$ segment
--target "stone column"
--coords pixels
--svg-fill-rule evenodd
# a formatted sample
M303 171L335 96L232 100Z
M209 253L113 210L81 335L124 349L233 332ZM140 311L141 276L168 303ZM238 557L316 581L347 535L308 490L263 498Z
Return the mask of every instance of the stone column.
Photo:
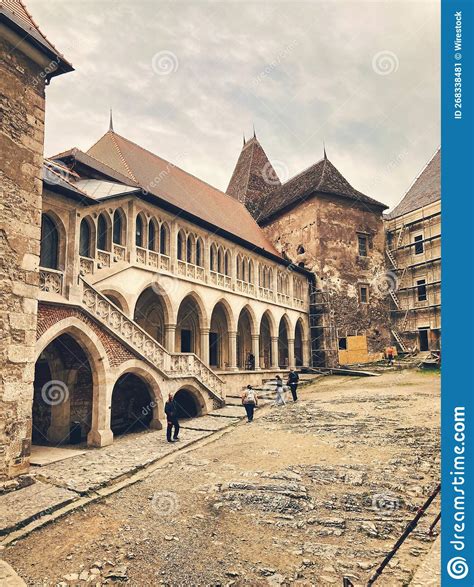
M92 419L92 426L87 438L87 442L88 446L101 447L107 446L113 443L113 434L111 430L111 405L114 382L107 377L107 381L94 382L93 410Z
M175 352L175 345L176 329L177 325L169 323L165 325L165 342L164 346L170 353Z
M296 364L295 359L295 340L293 339L288 339L288 367L291 368L295 368Z
M229 343L229 368L232 372L238 370L237 357L237 331L228 331Z
M201 345L201 353L200 357L205 364L205 365L209 365L209 336L210 328L201 328L200 330L201 342L200 347Z
M279 368L278 359L278 342L279 338L276 336L272 336L271 339L271 368L273 369L277 369Z
M259 334L253 334L251 335L252 343L252 354L254 355L255 359L255 370L259 370L260 368L260 338Z

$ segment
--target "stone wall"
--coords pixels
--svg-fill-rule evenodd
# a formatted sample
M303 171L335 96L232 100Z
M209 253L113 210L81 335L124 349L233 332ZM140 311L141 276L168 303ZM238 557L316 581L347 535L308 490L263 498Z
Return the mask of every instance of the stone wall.
M28 469L31 432L31 408L33 389L37 302L39 277L38 272L41 218L41 175L43 152L44 120L44 85L40 67L8 42L0 37L0 147L2 154L1 182L2 186L2 204L0 209L0 315L2 346L0 357L0 480L23 473Z
M330 328L323 329L326 338L322 343L326 349L332 349L332 354L327 353L326 359L328 364L338 363L338 338L365 334L367 338L367 361L377 357L390 342L388 290L390 276L386 271L384 253L385 240L382 214L361 204L335 197L319 196L308 200L269 223L264 229L277 248L297 264L302 264L316 274L316 287L326 292L327 306L326 327L331 320L333 327L333 340L329 340ZM358 233L367 235L369 253L364 257L358 254ZM361 303L359 299L359 285L368 285L369 303Z

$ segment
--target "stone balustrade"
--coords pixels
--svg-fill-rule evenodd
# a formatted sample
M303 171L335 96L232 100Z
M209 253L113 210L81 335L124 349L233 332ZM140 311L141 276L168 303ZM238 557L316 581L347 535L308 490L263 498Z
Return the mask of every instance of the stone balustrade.
M83 286L82 295L82 302L89 312L103 322L116 333L128 344L135 349L168 377L196 377L218 400L222 401L223 385L223 380L216 374L196 355L192 353L170 353L135 322L129 318L106 297L100 293L81 278Z
M40 268L39 275L39 283L40 291L51 293L63 294L63 273L60 271L52 269Z

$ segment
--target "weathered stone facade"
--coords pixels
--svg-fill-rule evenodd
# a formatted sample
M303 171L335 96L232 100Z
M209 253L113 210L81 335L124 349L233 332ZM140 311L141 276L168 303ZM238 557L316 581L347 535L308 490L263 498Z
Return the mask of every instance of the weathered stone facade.
M365 204L348 202L336 196L319 195L303 202L264 225L264 230L275 245L289 258L309 269L315 274L316 304L319 309L318 324L312 324L316 339L314 348L318 362L328 365L362 362L380 358L380 354L390 342L388 293L384 254L385 237L381 210L371 209ZM366 348L363 343L354 349L357 353L347 356L343 351L350 350L352 336L366 336ZM358 239L359 235L367 238L367 255L360 255ZM367 302L361 301L360 286L367 287Z
M1 126L0 131L2 200L0 210L0 312L2 347L0 355L0 480L17 475L27 470L31 435L31 405L33 389L37 307L39 276L38 269L40 252L42 175L45 101L45 82L53 75L73 68L54 55L53 47L45 40L20 2L13 2L0 9L0 88ZM26 33L20 29L27 22L32 25Z
M2 184L2 205L0 210L1 268L0 283L1 294L2 348L1 358L2 388L0 395L0 444L2 453L0 457L0 479L20 473L27 469L31 429L31 397L34 372L34 354L38 289L38 267L40 243L43 140L44 128L44 82L38 83L41 66L18 50L17 52L8 40L0 39L1 63L1 92L2 112L1 118Z

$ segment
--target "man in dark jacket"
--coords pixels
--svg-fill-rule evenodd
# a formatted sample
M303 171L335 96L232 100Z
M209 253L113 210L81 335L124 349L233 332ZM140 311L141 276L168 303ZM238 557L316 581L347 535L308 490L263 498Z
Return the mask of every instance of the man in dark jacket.
M178 407L175 401L172 393L170 393L164 409L167 419L167 434L166 432L168 442L174 442L179 440L178 436L180 427L178 420ZM173 426L174 428L174 434L172 439Z
M299 377L297 373L292 369L290 369L290 372L288 377L288 381L287 383L290 388L292 394L293 400L295 403L297 400L297 390L299 379Z

